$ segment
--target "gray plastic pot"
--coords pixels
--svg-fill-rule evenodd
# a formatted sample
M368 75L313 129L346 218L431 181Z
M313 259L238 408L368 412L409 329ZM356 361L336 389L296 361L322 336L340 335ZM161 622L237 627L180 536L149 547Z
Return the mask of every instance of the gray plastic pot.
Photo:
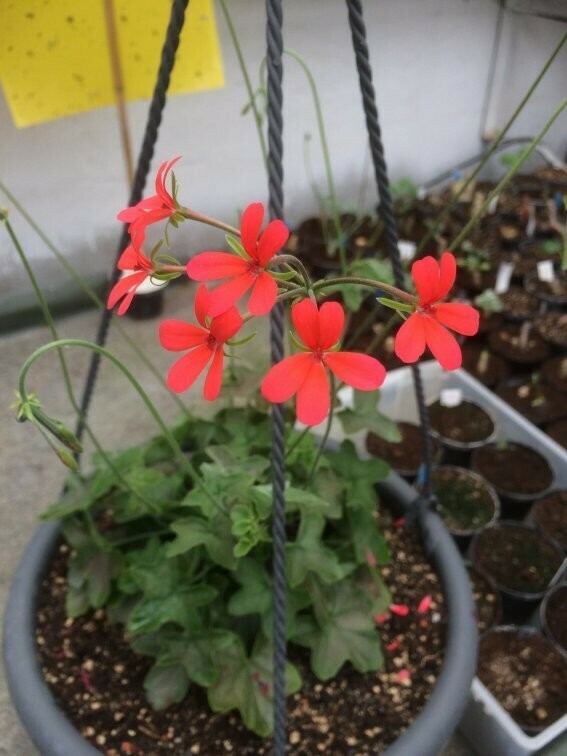
M14 575L4 618L3 654L12 701L30 738L43 756L94 756L101 753L83 739L57 706L45 681L37 658L35 636L36 609L41 581L48 569L61 537L58 523L49 523L41 526L28 546ZM444 663L432 695L417 719L387 751L387 756L435 756L454 731L468 701L470 688L476 667L477 635L472 595L467 574L458 550L440 518L432 512L418 510L417 518L422 532L427 553L438 569L446 597L448 613L448 629ZM415 490L395 474L391 474L385 483L380 486L381 493L402 512L411 513L416 496Z

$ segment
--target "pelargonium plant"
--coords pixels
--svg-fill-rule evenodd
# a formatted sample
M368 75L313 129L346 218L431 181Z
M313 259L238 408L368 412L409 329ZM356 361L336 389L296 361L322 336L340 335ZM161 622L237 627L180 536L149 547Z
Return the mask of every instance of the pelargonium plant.
M181 354L172 365L166 380L173 392L185 392L204 374L203 398L211 402L221 395L226 353L250 340L240 332L251 319L267 315L277 303L290 304L294 352L268 369L259 386L261 392L243 407L225 406L209 421L186 414L172 430L152 411L163 432L144 445L111 455L100 450L94 455L94 470L87 478L77 473L69 480L66 494L46 511L45 519L62 519L63 532L72 549L68 570L67 612L73 617L103 607L109 620L122 623L133 650L154 659L144 683L151 704L159 709L184 699L190 684L204 687L213 711L239 710L246 725L261 736L269 735L273 726L272 655L271 493L269 403L283 403L295 397L296 417L307 429L327 420L326 436L336 407L334 393L342 383L355 388L354 408L343 411L345 429L385 427L375 403L387 371L375 357L340 349L346 320L343 305L324 296L338 285L358 285L380 293L381 301L398 311L403 322L396 336L395 352L406 363L417 361L427 347L446 370L461 365L460 347L451 331L470 336L478 330L478 311L465 304L445 301L455 280L455 258L449 253L416 261L412 267L415 295L374 279L349 277L312 281L301 261L285 249L290 233L281 219L264 225L264 207L256 202L245 208L238 229L181 205L173 169L176 159L160 166L154 195L121 212L118 217L129 224L130 243L117 264L124 273L109 295L108 306L126 314L143 280L164 281L183 275L199 283L194 296L194 320L165 320L158 329L163 349ZM308 648L312 672L322 680L332 678L347 661L362 673L382 666L379 626L387 612L396 610L378 569L389 557L377 520L375 484L387 475L387 465L378 459L361 460L348 439L332 454L316 443L315 437L296 426L294 414L286 407L286 509L287 637L290 647ZM203 251L184 266L163 251L163 242L145 252L147 226L165 221L165 233L187 221L207 223L224 231L231 251ZM25 392L25 377L34 359L48 349L74 345L96 349L124 372L150 408L149 399L132 375L108 351L78 340L59 340L38 350L23 366L20 383L19 420L29 420L60 443L59 456L72 467L69 452L80 448L70 431L44 413L35 395ZM291 693L302 685L298 669L288 661L287 688Z

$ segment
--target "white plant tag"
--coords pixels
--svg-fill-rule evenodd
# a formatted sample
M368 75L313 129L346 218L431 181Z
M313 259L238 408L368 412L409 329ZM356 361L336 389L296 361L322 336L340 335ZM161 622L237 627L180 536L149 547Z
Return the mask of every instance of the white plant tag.
M514 264L507 262L503 262L499 267L497 273L495 285L495 294L502 294L508 291L510 285Z
M526 228L526 234L529 238L533 238L537 225L535 213L530 213L529 219Z
M540 281L545 282L553 282L555 278L554 268L552 260L544 260L537 263L537 267L538 277Z
M441 406L450 408L458 406L461 404L463 398L462 394L462 390L459 388L447 388L441 390L440 395L440 402Z
M493 214L496 212L498 205L500 197L500 195L496 194L492 199L487 207L487 213L489 214Z
M413 259L417 248L416 244L414 242L406 240L400 240L398 243L398 247L402 261L408 261Z

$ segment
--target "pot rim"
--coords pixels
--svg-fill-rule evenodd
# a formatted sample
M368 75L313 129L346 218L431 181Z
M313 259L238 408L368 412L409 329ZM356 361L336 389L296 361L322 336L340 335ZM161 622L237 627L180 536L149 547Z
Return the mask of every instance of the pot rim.
M478 527L473 529L461 529L450 526L440 514L440 516L448 530L451 534L460 537L469 537L495 522L500 516L500 499L493 485L488 482L483 476L476 472L457 465L445 464L435 465L432 469L432 476L435 471L444 470L453 470L480 483L488 493L493 505L493 511L491 516L485 523Z
M532 493L521 493L507 490L491 481L488 481L494 488L501 499L518 503L519 504L527 504L548 494L554 488L556 479L556 473L545 456L532 446L517 441L506 439L507 446L526 449L540 456L546 462L551 474L551 481L546 487ZM471 469L484 477L482 471L478 469L477 464L478 453L484 448L480 447L473 451L471 462ZM494 441L490 443L494 446Z
M480 410L488 417L492 424L492 431L486 438L469 442L454 440L442 435L442 434L430 426L430 434L444 446L449 449L466 452L475 450L492 442L496 439L498 431L497 421L486 409L471 399L464 396L459 406L466 404L471 405ZM439 399L427 406L429 410L433 404L439 403Z

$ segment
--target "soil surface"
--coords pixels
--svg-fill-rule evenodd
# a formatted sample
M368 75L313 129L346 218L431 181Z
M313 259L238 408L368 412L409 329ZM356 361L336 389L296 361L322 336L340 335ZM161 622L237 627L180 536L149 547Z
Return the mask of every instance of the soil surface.
M429 417L431 428L440 436L443 441L461 444L473 443L487 440L494 431L494 423L488 414L480 407L471 402L463 401L456 407L445 407L438 401L429 406Z
M501 386L496 390L496 394L514 408L528 420L536 425L542 425L564 417L567 413L567 398L548 386L539 382L515 380Z
M562 559L558 551L546 537L535 529L513 524L499 524L482 530L473 543L472 556L474 565L479 567L495 580L498 586L518 593L539 594L545 591L551 580L561 565Z
M501 357L492 353L487 349L477 344L467 343L462 347L463 361L463 368L475 378L488 387L492 387L506 380L509 376L510 370L506 361Z
M373 433L368 433L366 440L366 448L369 453L379 458L384 459L393 470L407 477L415 477L423 461L423 441L420 427L411 423L401 422L397 424L401 435L401 441L397 443L386 441ZM441 454L441 449L438 442L433 438L431 438L434 460L439 461Z
M543 361L550 356L550 347L533 327L524 341L520 338L522 326L517 324L510 324L489 333L488 342L492 350L511 362L523 365L528 365Z
M552 493L535 503L532 510L532 516L535 523L551 537L559 543L563 548L567 550L567 490L561 490Z
M563 349L567 348L567 313L549 312L536 318L534 322L537 330L543 339L550 344L556 347Z
M567 706L567 663L543 636L537 633L529 633L511 629L494 631L485 635L480 641L477 673L479 678L520 726L529 730L547 727L563 715Z
M502 607L500 594L495 585L488 576L470 565L467 568L476 609L477 627L480 634L484 633L493 626L498 624L501 618Z
M503 306L502 314L506 317L515 320L523 320L537 314L539 307L539 301L537 297L525 291L520 287L512 286L508 290L499 296Z
M485 525L495 516L496 506L496 494L490 491L480 477L470 473L466 470L450 466L443 466L433 470L431 478L433 490L437 498L436 508L450 531L460 535L471 534Z
M533 495L543 492L550 486L553 480L553 473L545 458L533 449L517 444L508 442L506 446L502 448L495 444L490 444L477 450L474 454L473 465L474 469L496 488L508 494Z
M42 587L36 638L43 670L56 700L86 739L108 756L176 754L211 756L227 753L249 756L269 754L271 743L247 732L235 712L214 716L208 708L204 694L195 685L184 702L159 713L150 709L141 685L150 664L148 659L134 654L125 641L120 626L108 624L102 610L74 620L65 618L66 568L68 549L62 547ZM393 559L382 571L398 613L393 610L378 622L383 642L385 666L379 673L360 674L347 665L331 682L322 683L308 671L307 658L300 650L291 658L300 668L305 682L301 691L288 699L289 754L311 756L320 752L338 756L380 753L406 729L426 703L440 671L443 653L446 618L439 580L426 559L416 530L384 516L386 532Z
M560 355L547 361L541 368L541 374L542 380L556 390L562 393L567 393L567 356ZM567 400L564 396L562 401L567 402Z
M547 603L545 617L549 630L555 640L563 649L567 655L567 583L554 590Z
M545 431L548 435L560 445L567 449L567 420L560 420L546 426Z

